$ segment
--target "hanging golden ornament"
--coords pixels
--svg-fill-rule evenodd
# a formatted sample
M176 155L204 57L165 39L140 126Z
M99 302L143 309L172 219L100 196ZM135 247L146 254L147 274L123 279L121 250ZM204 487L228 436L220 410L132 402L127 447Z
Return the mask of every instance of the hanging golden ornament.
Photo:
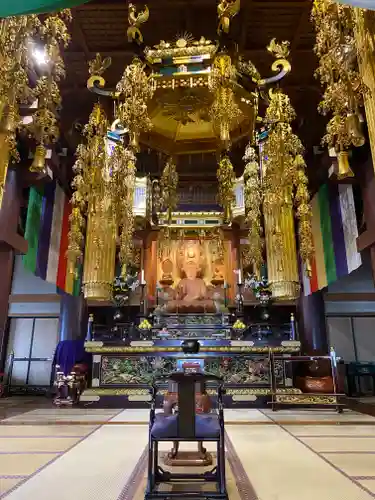
M167 212L167 216L168 224L171 224L172 220L172 212L176 209L178 200L177 195L178 179L179 179L175 164L171 156L167 161L163 171L160 183L161 187L162 197L162 203L163 207Z
M29 39L39 32L41 24L36 15L27 16L11 17L0 21L0 60L1 64L0 87L0 208L2 201L4 189L9 163L12 156L15 161L19 160L15 138L16 130L20 122L18 106L20 102L29 102L33 96L29 83L28 73L29 53L28 47Z
M117 85L118 99L119 104L116 109L116 119L118 119L122 126L129 130L130 146L134 152L139 152L139 136L142 131L147 131L153 126L148 114L147 104L153 95L154 89L151 83L150 77L147 76L144 63L140 59L135 58L132 63L125 68L123 76Z
M263 198L262 194L260 178L260 169L255 150L249 142L246 148L243 158L245 162L244 177L245 220L248 226L248 243L245 254L246 263L253 266L254 271L259 273L263 260L263 249L264 243L263 238L262 215L261 211Z
M270 104L266 113L266 120L270 129L262 151L262 181L268 270L273 296L280 298L295 298L299 292L299 283L294 223L293 201L296 207L296 214L298 219L299 250L302 260L308 266L313 252L311 220L311 210L309 202L308 181L305 171L306 167L303 157L303 146L298 137L294 134L290 125L295 115L294 110L287 95L280 90L270 92Z
M47 152L45 147L56 142L59 135L59 131L56 111L61 105L61 97L58 84L65 75L65 69L63 60L60 53L60 45L66 47L71 39L65 22L71 22L71 15L70 10L66 9L57 14L48 16L45 20L42 29L42 37L45 42L45 53L48 66L48 74L40 77L37 82L34 92L34 96L38 101L38 109L33 116L33 120L29 128L34 136L38 143L33 162L30 168L31 172L44 172L46 167L45 162Z
M235 176L232 163L227 155L224 155L220 161L217 172L218 186L218 200L220 204L224 210L224 224L230 224L232 217L232 210L235 200L234 190Z
M338 177L342 179L353 175L349 165L347 152L352 146L359 147L365 143L365 139L360 122L360 110L363 106L365 96L369 94L369 90L363 81L358 69L358 63L356 51L354 9L346 5L340 4L333 0L314 0L311 18L315 28L316 36L315 51L319 60L319 65L316 71L316 76L320 81L324 91L323 98L318 108L319 112L324 115L333 115L326 126L327 132L321 141L330 148L334 148L337 154L339 167Z
M230 144L230 131L232 126L241 117L241 111L236 101L233 89L236 71L229 55L220 54L215 57L211 71L209 86L214 95L214 100L210 110L210 114L213 124L215 130L225 148L228 148Z

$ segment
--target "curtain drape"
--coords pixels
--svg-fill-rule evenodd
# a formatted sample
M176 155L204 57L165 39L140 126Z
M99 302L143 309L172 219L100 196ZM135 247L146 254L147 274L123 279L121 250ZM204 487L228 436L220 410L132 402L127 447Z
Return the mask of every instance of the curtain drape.
M4 17L20 15L37 14L62 10L62 9L74 7L88 2L90 0L0 0L0 17Z

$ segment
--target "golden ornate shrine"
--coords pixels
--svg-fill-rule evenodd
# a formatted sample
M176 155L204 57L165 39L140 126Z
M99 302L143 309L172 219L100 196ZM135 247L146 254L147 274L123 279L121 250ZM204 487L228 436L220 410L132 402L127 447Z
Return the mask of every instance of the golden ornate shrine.
M263 79L253 64L229 46L230 21L238 13L240 2L218 2L218 40L195 39L187 33L170 42L162 41L152 48L144 47L141 27L150 17L147 7L138 14L135 5L129 8L128 39L133 42L138 55L125 69L116 89L106 89L103 75L111 61L98 56L90 65L88 88L102 99L114 100L114 115L108 117L100 103L95 106L85 131L86 139L78 152L69 251L71 262L79 260L82 254L83 214L88 211L90 223L86 240L86 255L91 255L95 246L95 257L85 260L84 295L103 300L107 289L108 299L115 272L104 272L102 262L114 262L115 246L103 242L108 238L107 227L114 227L123 274L132 261L134 233L143 230L143 260L140 267L150 295L160 285L169 298L167 309L174 312L193 308L213 312L218 309L213 297L227 288L229 298L234 299L237 278L246 270L257 275L266 256L268 264L268 277L274 298L295 299L299 294L293 204L297 207L302 258L308 264L311 250L310 213L302 145L290 128L294 113L287 96L280 90L279 83L290 70L288 42L271 41L268 50L275 58L272 68L274 76ZM179 212L178 179L178 156L200 152L218 152L217 203L206 213L193 208L187 212ZM169 156L161 178L138 180L136 174L136 155L141 147L150 147ZM229 154L231 145L243 137L248 137L253 153L244 157L246 163L243 177L236 179ZM247 232L247 243L240 248L231 228L234 220L242 232ZM264 117L258 117L258 103L263 98L269 107ZM263 140L256 135L256 123L263 125Z

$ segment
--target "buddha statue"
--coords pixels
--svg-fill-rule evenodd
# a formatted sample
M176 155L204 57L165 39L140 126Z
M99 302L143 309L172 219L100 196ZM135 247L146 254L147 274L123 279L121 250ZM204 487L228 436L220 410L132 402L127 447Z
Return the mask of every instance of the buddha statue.
M167 312L179 312L183 313L192 312L196 313L203 312L216 312L216 308L212 296L212 290L209 290L203 278L204 262L203 254L199 243L190 242L186 246L182 245L179 254L179 266L181 273L181 279L176 287L174 300L168 301L167 308Z

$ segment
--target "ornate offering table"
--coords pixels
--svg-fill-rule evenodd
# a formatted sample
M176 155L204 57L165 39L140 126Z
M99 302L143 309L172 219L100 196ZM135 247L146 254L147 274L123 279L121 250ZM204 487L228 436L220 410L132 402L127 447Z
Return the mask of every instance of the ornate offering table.
M292 374L288 372L287 360L289 356L299 354L301 344L297 341L284 341L274 345L268 345L251 341L237 341L225 339L200 339L200 352L196 354L185 354L181 347L181 339L172 339L164 340L158 339L148 341L134 341L127 345L115 345L110 342L91 341L86 343L86 350L93 354L92 382L91 387L84 392L80 399L81 404L88 404L97 406L128 407L146 407L149 400L149 388L155 380L162 381L168 373L191 366L224 377L226 389L225 404L229 407L264 407L271 402L273 380L279 394L301 393L299 389L293 388ZM278 359L272 362L272 354L278 355ZM162 389L160 404L162 405L163 391ZM167 393L167 385L163 394Z

